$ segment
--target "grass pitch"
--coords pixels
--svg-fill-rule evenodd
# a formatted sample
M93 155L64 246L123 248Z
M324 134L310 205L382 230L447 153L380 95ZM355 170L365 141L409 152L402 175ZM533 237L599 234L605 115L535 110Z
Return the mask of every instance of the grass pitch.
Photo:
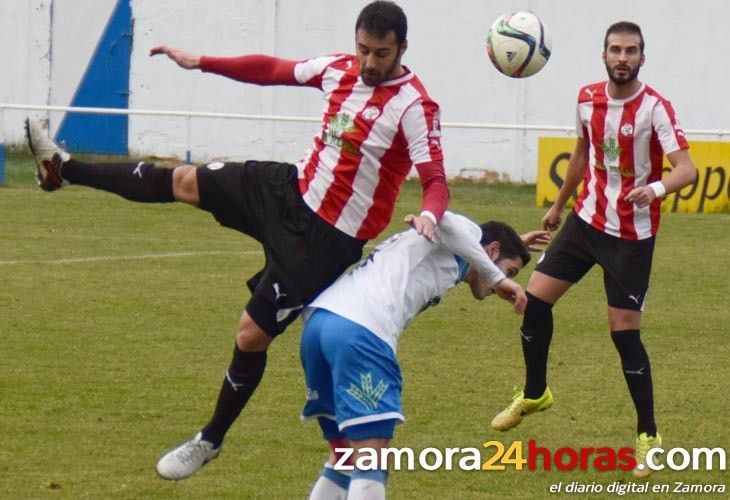
M327 454L316 425L298 421L305 390L298 358L299 322L273 344L265 378L246 411L230 431L222 456L191 479L177 483L160 480L154 470L155 461L169 447L190 437L210 416L231 352L238 318L249 296L244 281L262 265L263 257L255 241L217 225L207 213L183 205L138 205L92 189L70 187L50 195L35 188L29 158L13 154L8 160L8 184L0 189L0 436L0 498L304 498ZM523 374L518 317L498 298L475 302L465 287L456 289L413 322L400 344L407 423L397 429L393 447L477 447L488 441L534 440L546 449L633 446L634 412L608 331L600 271L594 270L555 307L555 330L548 377L556 399L552 410L526 419L520 427L502 435L488 428L491 418L509 402L513 386L521 386ZM730 447L726 381L730 378L728 362L730 215L670 215L663 216L642 335L652 360L658 423L667 447ZM509 466L504 472L417 471L391 473L388 494L393 499L545 498L552 484L601 485L604 493L578 496L602 499L611 483L633 483L629 473L588 471L516 471ZM544 211L534 207L534 187L453 185L451 208L478 220L505 220L522 232L536 228ZM648 483L675 487L675 482L729 485L726 471L666 472L654 474ZM383 237L403 229L402 216L418 209L420 186L410 182L404 189L392 224ZM525 285L534 262L517 278ZM495 450L482 449L485 461Z

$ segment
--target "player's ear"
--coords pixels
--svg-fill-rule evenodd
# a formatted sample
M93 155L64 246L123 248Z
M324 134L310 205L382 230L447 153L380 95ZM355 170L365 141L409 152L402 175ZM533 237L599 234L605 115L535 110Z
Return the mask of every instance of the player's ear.
M640 62L640 66L643 66L645 61L645 55L643 52L641 55Z
M408 41L406 40L404 40L399 49L399 55L402 56L406 51L408 47Z
M501 247L499 241L493 241L485 247L485 250L492 261L496 261L499 257Z

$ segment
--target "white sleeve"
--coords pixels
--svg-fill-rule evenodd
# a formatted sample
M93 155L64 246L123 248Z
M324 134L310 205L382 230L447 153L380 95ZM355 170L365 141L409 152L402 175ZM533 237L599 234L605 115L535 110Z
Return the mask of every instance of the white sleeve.
M577 137L582 138L583 138L583 126L580 113L580 106L579 104L576 108L576 133Z
M478 273L482 277L491 285L498 283L506 277L503 272L499 269L489 257L480 243L481 237L481 230L478 225L463 216L446 211L436 228L436 234L440 244L448 248L451 252L467 261Z
M332 55L322 56L298 62L295 66L294 71L294 75L297 81L302 84L307 84L314 78L320 76L329 65L344 57L342 54L334 54Z
M683 148L680 142L680 137L684 140L684 133L677 122L672 109L660 101L653 109L652 114L652 126L656 132L664 154L668 154Z

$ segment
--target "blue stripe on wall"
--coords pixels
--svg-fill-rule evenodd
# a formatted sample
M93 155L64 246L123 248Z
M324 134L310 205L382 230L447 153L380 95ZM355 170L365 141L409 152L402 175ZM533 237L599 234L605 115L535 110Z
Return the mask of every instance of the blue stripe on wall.
M130 63L132 43L132 24L130 0L118 0L111 16L70 105L84 107L128 108ZM128 154L128 117L124 115L90 115L66 113L56 133L56 140L64 144L69 151L84 152L118 154Z

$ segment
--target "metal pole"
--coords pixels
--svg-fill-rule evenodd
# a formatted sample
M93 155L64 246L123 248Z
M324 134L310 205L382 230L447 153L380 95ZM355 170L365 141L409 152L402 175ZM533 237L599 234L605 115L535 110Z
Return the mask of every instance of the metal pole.
M188 113L185 118L186 122L186 156L185 154L186 163L191 164L191 117Z
M4 133L4 108L0 105L0 185L3 185L5 182L5 156Z

